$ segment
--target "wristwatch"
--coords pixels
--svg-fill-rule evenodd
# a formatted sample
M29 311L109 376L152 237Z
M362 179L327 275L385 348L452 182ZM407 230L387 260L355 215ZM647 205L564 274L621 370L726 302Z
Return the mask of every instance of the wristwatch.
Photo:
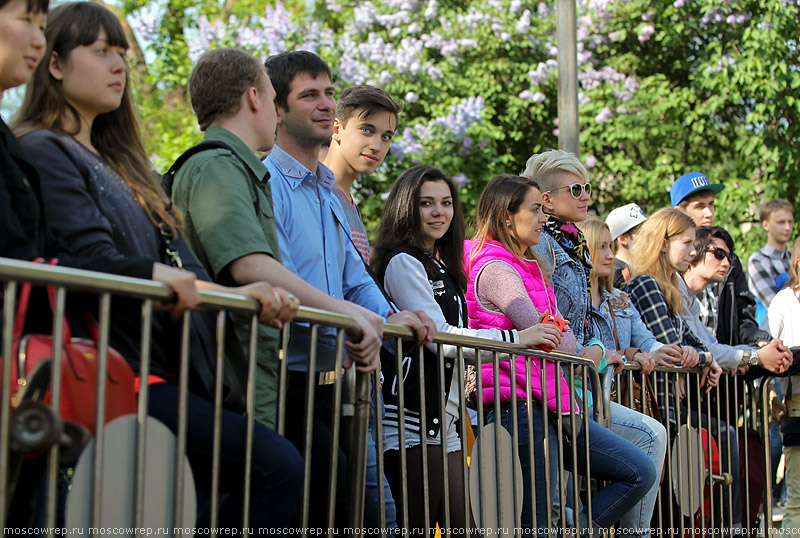
M744 351L741 363L742 366L756 366L759 364L758 349L751 349Z

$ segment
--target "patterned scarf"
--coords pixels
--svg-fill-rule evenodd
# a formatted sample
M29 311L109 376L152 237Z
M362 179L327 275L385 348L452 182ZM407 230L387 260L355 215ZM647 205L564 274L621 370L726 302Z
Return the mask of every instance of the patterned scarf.
M576 227L574 223L563 220L551 214L548 220L543 227L546 232L550 234L561 247L574 259L580 262L584 270L587 290L587 294L591 295L591 284L590 275L592 267L589 251L584 234ZM587 312L585 319L588 322L591 311L591 301L589 301ZM591 324L587 323L586 327L590 330Z

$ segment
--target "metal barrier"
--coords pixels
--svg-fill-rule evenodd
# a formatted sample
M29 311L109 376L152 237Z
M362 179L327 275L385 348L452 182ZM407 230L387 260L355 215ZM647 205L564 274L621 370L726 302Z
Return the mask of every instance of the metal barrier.
M700 369L658 368L648 375L642 373L637 365L628 365L616 376L609 368L603 379L604 396L609 407L612 401L652 415L646 407L654 399L669 438L663 481L653 518L653 527L663 532L681 536L721 532L759 536L770 533L772 520L769 439L769 412L767 394L771 377L745 382L738 376L723 375L718 386L709 392L700 387ZM761 470L751 468L750 461L764 462L766 473L763 477ZM758 499L751 499L751 486L758 491ZM648 394L650 386L656 392L651 398ZM645 388L645 378L650 381ZM757 485L763 479L763 487Z
M600 387L599 377L592 361L579 356L556 352L551 353L535 352L518 346L474 338L436 334L438 360L433 363L439 369L431 375L424 370L432 364L423 360L423 350L416 347L419 386L444 379L445 364L443 346L454 346L456 356L454 377L457 381L459 423L457 429L462 491L451 492L448 451L440 448L442 484L429 477L430 441L419 443L423 487L411 492L406 481L409 474L406 442L407 428L398 427L398 452L400 484L393 484L393 491L400 490L398 524L408 534L434 535L438 527L442 534L484 535L488 533L509 536L540 529L550 535L556 523L548 509L545 521L537 521L536 495L545 495L545 505L558 507L559 530L567 527L568 493L572 494L572 512L577 515L580 487L577 473L572 473L571 492L567 490L569 483L563 464L565 454L577 462L577 438L581 427L588 428L589 410L587 399L577 413L574 405L569 414L555 414L553 419L547 410L546 362L525 361L525 379L531 379L533 368L539 368L542 394L541 400L534 400L528 390L524 399L518 398L516 388L516 361L508 360L508 354L550 359L558 372L563 367L570 387L575 385L576 376L580 377L583 387ZM511 398L501 403L499 398L484 406L483 381L479 370L476 376L476 402L474 412L478 429L469 467L465 456L470 453L467 429L472 427L468 422L464 382L466 365L480 369L482 365L492 365L495 395L500 392L498 371L502 362L508 364ZM513 466L525 454L532 470L535 459L532 415L536 407L540 412L544 437L541 445L544 452L545 486L542 492L531 485L528 506L523 506L522 471ZM428 511L430 490L441 490L442 508L439 520L434 520ZM398 424L405 424L405 380L396 386ZM423 514L408 514L409 495L422 495ZM519 403L524 405L527 436L521 440L517 431ZM395 371L404 372L402 344L398 339L398 350L395 354ZM425 393L421 392L419 424L422 431L426 422ZM521 513L526 508L530 509L531 519L526 531L520 529ZM511 416L511 431L501 425L501 404ZM604 411L602 399L596 399L594 409L595 418L603 421ZM554 439L556 454L550 454L550 421L557 432ZM560 408L563 395L560 383L555 383L556 408ZM445 435L446 427L442 423L438 443L450 447ZM439 391L438 410L446 409L445 391ZM549 462L554 459L559 463L556 476L551 476ZM463 506L453 505L450 500L455 493L463 502ZM379 439L378 450L381 471L383 448ZM587 503L589 526L591 530L591 503ZM460 520L462 527L452 525L452 519ZM460 511L460 517L453 517L452 510ZM551 499L552 483L557 497ZM584 457L589 460L587 441ZM465 350L476 356L465 358ZM378 432L385 431L379 421ZM384 505L382 495L378 505ZM469 481L478 486L470 488ZM588 468L585 477L591 478Z
M141 301L141 339L140 376L144 381L150 373L151 326L154 302L170 300L171 293L166 286L149 281L0 258L3 303L2 380L11 380L12 330L19 281L56 287L52 328L53 342L61 342L67 289L99 296L99 347L96 422L89 483L89 533L102 534L110 492L104 487L104 475L115 469L105 468L109 424L104 421L112 295ZM315 376L306 376L304 437L300 449L305 465L301 499L293 533L319 534L319 529L309 529L312 511L325 510L326 534L333 534L343 524L335 519L339 445L348 448L348 522L351 529L364 529L365 465L366 461L371 376L349 369L346 376L334 375L328 484L312 483L311 452L316 384ZM480 493L473 511L466 479L461 483L466 520L477 527L465 529L467 534L482 533L491 526L497 534L514 532L507 527L518 527L521 513L521 475L505 472L504 465L519 459L520 445L527 445L529 461L535 462L533 429L529 427L527 443L517 437L516 361L509 361L511 380L511 458L504 452L500 420L493 421L494 439L472 463ZM250 339L248 354L247 416L242 488L242 534L263 534L265 530L249 528L252 450L255 426L253 418L256 371L257 305L250 299L225 293L201 291L201 309L217 311L216 377L210 485L208 491L208 535L220 534L219 519L221 478L223 371L226 312L249 317ZM577 515L581 490L578 479L568 482L563 464L557 464L557 476L550 476L550 462L563 462L566 454L577 460L576 437L581 426L588 427L588 407L585 401L580 413L557 414L551 424L558 427L554 446L557 454L551 454L548 422L546 373L544 360L536 366L526 360L526 376L530 380L533 367L540 367L542 401L532 401L529 390L524 401L529 426L534 406L541 406L544 425L545 491L531 490L532 528L567 524L568 498L572 496L572 510ZM188 422L190 314L181 320L176 439L170 467L174 489L166 510L171 524L159 529L161 535L186 534L194 524L187 512L187 498L195 494L186 484L192 469L186 464ZM148 416L149 385L141 383L132 445L133 483L128 519L113 522L124 535L149 536L153 522L146 520L145 509L152 491L147 489L148 461L154 457L148 440L157 435ZM531 356L531 352L509 344L438 334L439 356L443 357L442 345L457 347L457 370L459 433L462 455L468 455L466 428L470 428L464 392L465 365L491 364L496 374L507 354ZM4 381L0 390L0 472L0 536L19 534L19 529L5 526L10 500L8 488L12 474L9 430L11 385ZM344 356L344 330L358 328L352 319L303 307L296 320L310 324L311 337L308 371L315 372L317 331L320 326L336 327L335 372L341 372ZM44 534L61 534L58 498L59 444L55 442L43 456L46 462ZM406 481L405 427L399 432L402 515L398 518L401 529L409 530L408 497L422 495L426 507L432 482L427 478L428 444L421 443L422 488L409 492ZM601 387L592 362L574 355L536 352L536 356L548 358L564 369L571 386L580 378L583 387ZM58 413L63 362L61 345L52 345L52 408ZM431 525L451 529L450 484L442 483L445 511L435 522L425 510L423 535L434 534ZM499 418L502 404L497 400L492 408L483 406L482 377L477 375L477 424L487 424L487 413ZM407 328L386 325L383 333L395 340L398 371L402 371L404 338L412 336ZM546 495L546 504L560 507L555 520L548 509L546 523L536 521L536 493ZM287 360L280 360L279 408L285 410L289 376ZM311 489L327 488L327 507L309 505ZM376 435L378 476L384 475L383 435ZM398 384L400 421L403 425L404 396L402 383ZM594 414L602 421L604 410L602 398L595 401ZM442 449L442 476L449 476L447 451ZM286 414L281 412L278 421L278 433L286 432ZM382 413L376 413L376 431L383 432ZM282 356L286 357L289 335L284 330ZM381 532L386 525L384 510L378 509ZM378 488L378 507L386 501L383 488ZM462 476L468 475L466 456L460 462ZM422 366L419 371L420 385L429 379ZM556 402L566 397L556 383ZM380 391L374 391L377 408L382 408ZM444 392L440 392L440 409L445 409ZM443 361L439 360L438 375L443 379ZM422 401L421 423L425 423L425 405ZM510 494L503 479L513 482ZM375 386L380 386L380 375L375 373ZM79 495L73 486L70 496ZM495 392L500 389L495 375ZM587 506L591 523L591 502ZM465 351L474 358L464 359Z

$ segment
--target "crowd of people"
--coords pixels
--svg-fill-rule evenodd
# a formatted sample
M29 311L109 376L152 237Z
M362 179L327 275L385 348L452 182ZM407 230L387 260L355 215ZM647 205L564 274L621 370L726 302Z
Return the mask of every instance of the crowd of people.
M369 86L348 87L336 101L330 66L312 52L293 51L260 60L240 49L214 49L200 56L187 83L191 104L208 146L181 163L167 194L153 172L139 133L125 53L129 45L120 22L106 7L90 2L67 3L49 11L48 0L0 0L0 93L27 82L24 101L10 127L0 121L0 256L19 259L58 258L58 264L150 279L170 285L176 297L152 318L151 368L147 378L149 414L178 431L180 315L200 302L197 289L209 287L246 295L260 302L250 501L250 526L282 528L297 522L303 472L306 386L315 386L310 455L310 525L325 527L332 460L337 459L335 523L346 526L350 499L345 451L331 447L335 420L336 331L293 322L289 344L286 406L277 408L279 332L301 305L339 313L355 319L358 329L348 329L343 367L383 374L382 405L371 410L363 525L395 529L406 512L410 528L443 521L446 507L451 528L472 526L465 508L460 406L464 398L458 347L432 343L436 332L560 350L592 360L600 372L634 362L648 375L655 367L703 368L699 384L711 392L724 373L746 377L792 373L793 347L800 345L800 242L791 252L792 205L777 199L764 204L759 215L769 240L742 268L729 232L714 223L714 199L724 187L693 171L676 179L670 191L671 204L647 217L635 203L612 210L604 221L589 215L592 187L587 169L575 155L557 149L531 155L521 173L491 177L481 195L470 238L452 173L426 164L407 169L393 183L375 240L371 245L352 190L359 176L373 174L387 155L400 120L401 106L383 90ZM743 519L736 426L682 404L676 385L662 374L656 383L661 421L612 402L609 429L593 421L575 423L577 460L565 452L562 468L604 481L570 522L580 530L616 525L631 535L648 536L669 441L664 422L694 421L721 433L722 448L730 452L733 486L722 493L733 508L728 525L734 532L750 524ZM544 476L557 474L554 421L545 420L543 408L566 421L593 396L589 387L570 387L561 369L547 359L505 356L496 369L490 362L478 370L487 420L517 434L523 486L521 526L541 535L558 496ZM220 525L240 526L246 418L234 409L223 409ZM800 402L792 396L792 376L775 388L786 453L786 525L800 527ZM187 450L199 496L210 491L214 403L189 387ZM110 341L139 375L141 324L138 306L121 301L113 307ZM381 358L383 323L409 326L422 350L399 362ZM235 334L225 342L229 357L243 352L250 340L249 322L231 319ZM16 498L11 515L19 525L30 519L36 499ZM385 475L377 473L376 435L383 435ZM285 438L275 432L277 413L285 414ZM565 329L542 321L548 314L568 321ZM193 327L215 349L215 332ZM421 495L426 461L428 495ZM383 431L374 428L377 413L383 417Z

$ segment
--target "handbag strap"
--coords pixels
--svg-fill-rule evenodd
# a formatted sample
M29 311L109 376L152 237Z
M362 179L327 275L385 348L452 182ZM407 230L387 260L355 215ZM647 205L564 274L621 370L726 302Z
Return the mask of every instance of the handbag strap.
M615 345L615 349L619 351L619 344L618 340L616 320L611 303L609 300L608 305L609 312L612 320L613 329L613 333Z
M20 289L20 293L13 331L13 341L19 341L23 333L29 305L32 288L31 282L24 282ZM70 341L72 336L70 328L65 316L63 321L62 342L66 343ZM47 286L47 293L51 310L51 314L55 312L55 288L52 286ZM54 258L46 262L49 265L54 266L58 264L58 259ZM45 259L40 257L31 261L34 263L45 263Z

